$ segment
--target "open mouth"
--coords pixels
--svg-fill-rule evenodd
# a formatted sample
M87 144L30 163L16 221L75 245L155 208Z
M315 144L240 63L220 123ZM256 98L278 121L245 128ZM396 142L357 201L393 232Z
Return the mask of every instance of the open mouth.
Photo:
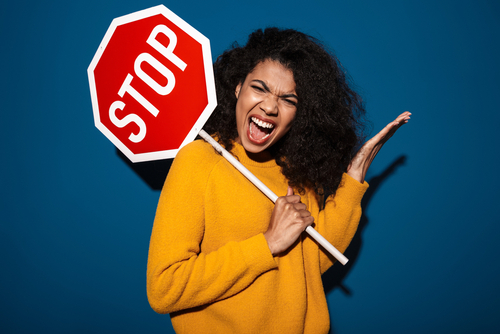
M251 140L259 144L264 142L268 139L270 135L274 130L275 125L261 120L255 117L251 117L249 127L249 136Z

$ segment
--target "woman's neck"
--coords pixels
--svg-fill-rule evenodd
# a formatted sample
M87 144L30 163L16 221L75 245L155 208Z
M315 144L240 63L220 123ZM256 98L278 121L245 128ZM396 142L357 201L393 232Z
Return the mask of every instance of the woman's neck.
M249 158L257 162L262 163L267 162L274 159L271 154L271 153L266 150L258 153L252 153L245 150L246 153Z

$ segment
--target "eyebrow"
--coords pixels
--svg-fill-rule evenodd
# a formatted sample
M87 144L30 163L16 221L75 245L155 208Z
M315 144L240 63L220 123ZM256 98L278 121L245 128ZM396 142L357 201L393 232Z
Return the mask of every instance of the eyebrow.
M266 83L261 80L255 79L251 81L254 81L260 83L267 92L271 92L269 88ZM293 94L284 94L286 95L281 95L278 97L283 98L294 98L298 100L298 99L297 95Z

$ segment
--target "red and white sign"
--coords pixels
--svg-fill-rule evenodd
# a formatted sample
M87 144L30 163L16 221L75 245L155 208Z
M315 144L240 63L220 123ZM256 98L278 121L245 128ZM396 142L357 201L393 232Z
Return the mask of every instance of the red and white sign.
M209 40L164 6L161 5L114 19L104 37L88 69L90 87L95 125L124 154L133 162L145 161L173 158L180 148L194 139L216 106L216 97Z

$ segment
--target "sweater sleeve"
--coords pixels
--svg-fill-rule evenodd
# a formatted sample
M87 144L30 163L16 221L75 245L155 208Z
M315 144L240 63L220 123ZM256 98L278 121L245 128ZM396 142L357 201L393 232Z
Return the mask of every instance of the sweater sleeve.
M248 239L238 242L229 242L215 251L206 254L201 252L200 245L204 236L204 211L205 191L210 174L220 157L204 149L200 149L200 145L188 145L178 153L170 170L160 197L150 242L147 273L147 287L148 299L152 308L159 313L169 313L208 304L231 296L241 291L251 284L260 274L277 267L262 233Z
M355 234L362 214L361 205L361 200L368 187L368 183L366 181L362 184L348 175L344 174L335 195L331 195L326 201L324 210L319 212L317 227L318 232L324 236L336 248L343 253L347 248ZM321 273L324 273L327 269L333 265L335 259L324 252L320 250L320 261Z

